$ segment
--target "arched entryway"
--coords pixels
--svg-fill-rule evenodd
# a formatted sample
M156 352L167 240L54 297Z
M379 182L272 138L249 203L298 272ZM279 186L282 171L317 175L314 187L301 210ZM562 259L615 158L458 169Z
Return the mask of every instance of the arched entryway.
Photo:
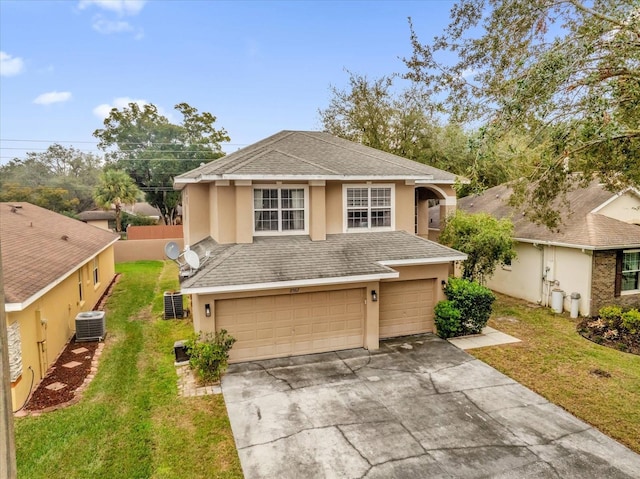
M456 205L456 200L455 193L450 186L440 187L433 185L415 186L415 209L414 232L419 236L430 239L437 239L440 228L440 220L455 211Z

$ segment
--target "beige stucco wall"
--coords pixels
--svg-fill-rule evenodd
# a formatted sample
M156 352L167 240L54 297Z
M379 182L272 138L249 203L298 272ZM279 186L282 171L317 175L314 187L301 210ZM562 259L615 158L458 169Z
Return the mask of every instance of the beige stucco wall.
M566 295L564 299L564 310L570 310L571 304L570 294L576 292L581 295L579 311L581 315L588 315L590 310L591 280L591 256L588 251L584 252L578 249L544 245L536 247L529 243L517 243L516 248L518 256L512 263L511 267L505 267L497 266L494 276L486 281L487 286L498 292L550 307L552 290L556 288L563 290ZM543 284L543 277L547 268L546 280Z
M86 223L99 228L109 231L112 231L109 227L109 221L107 220L87 220Z
M31 386L32 370L34 379L33 384L34 389L61 352L68 341L75 332L75 317L79 312L92 310L114 277L114 251L112 246L98 256L99 284L93 285L93 258L81 267L83 282L84 301L79 301L78 269L54 288L22 311L7 313L7 326L17 321L20 325L20 345L22 353L22 376L12 384L12 397L14 410L22 406L30 392ZM42 325L41 320L45 321L47 325Z
M185 187L182 193L183 211L183 232L185 244L194 244L210 235L210 217L209 184L190 184Z
M165 239L137 240L124 240L118 241L115 245L115 263L144 260L163 260L167 259L164 248L167 243L172 241L178 244L180 250L183 250L185 242L182 238L169 238Z
M213 239L222 244L237 243L249 243L253 241L253 186L261 184L273 184L273 182L257 181L217 181L212 183L187 185L183 191L183 204L185 213L183 219L185 244L194 244L210 235ZM327 234L338 234L344 232L344 214L343 187L344 183L357 185L376 184L372 182L312 181L304 183L309 189L309 234L312 240L324 240ZM389 182L377 182L377 184L394 184L394 218L395 230L403 230L413 234L415 230L415 185L403 181ZM445 193L455 200L455 193L449 185L436 186L439 194ZM443 211L450 212L455 209L455 205L443 205ZM292 182L279 182L283 184L292 184Z
M640 198L635 194L631 192L627 192L622 195L598 211L598 213L621 221L636 224L640 224Z

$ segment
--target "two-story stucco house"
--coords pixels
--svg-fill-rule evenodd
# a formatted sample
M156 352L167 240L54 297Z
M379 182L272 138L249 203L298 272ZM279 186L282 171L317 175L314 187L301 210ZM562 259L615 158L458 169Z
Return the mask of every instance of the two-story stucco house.
M454 174L319 132L283 131L257 143L175 178L175 187L182 190L185 243L201 257L202 267L182 281L182 292L191 295L195 330L207 332L225 329L237 339L230 356L232 361L279 357L360 347L378 349L379 339L434 331L433 307L443 297L442 284L447 280L453 262L466 259L464 254L420 237L417 233L428 234L428 199L439 199L443 215L455 208Z

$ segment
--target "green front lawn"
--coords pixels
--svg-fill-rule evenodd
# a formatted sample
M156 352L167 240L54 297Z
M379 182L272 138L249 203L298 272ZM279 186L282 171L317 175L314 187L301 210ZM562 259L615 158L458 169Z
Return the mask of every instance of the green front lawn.
M191 324L182 320L163 321L163 291L177 289L177 270L172 262L145 261L117 265L121 278L107 304L107 339L97 375L77 405L41 416L16 419L17 460L19 477L34 479L75 478L241 478L242 474L222 395L191 398L178 397L172 344L178 339L186 339L192 330Z
M554 314L549 308L540 308L515 299L499 295L489 325L503 332L521 339L522 343L470 350L471 354L494 367L617 440L640 454L640 360L640 356L622 352L592 343L579 335L576 331L577 320L570 319L567 314Z

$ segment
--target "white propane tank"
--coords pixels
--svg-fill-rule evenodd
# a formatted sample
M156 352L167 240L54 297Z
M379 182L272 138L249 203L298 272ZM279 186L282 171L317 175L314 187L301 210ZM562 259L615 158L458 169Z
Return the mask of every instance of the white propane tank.
M552 310L556 313L563 313L564 291L559 289L553 289L552 292L551 302L551 306Z

